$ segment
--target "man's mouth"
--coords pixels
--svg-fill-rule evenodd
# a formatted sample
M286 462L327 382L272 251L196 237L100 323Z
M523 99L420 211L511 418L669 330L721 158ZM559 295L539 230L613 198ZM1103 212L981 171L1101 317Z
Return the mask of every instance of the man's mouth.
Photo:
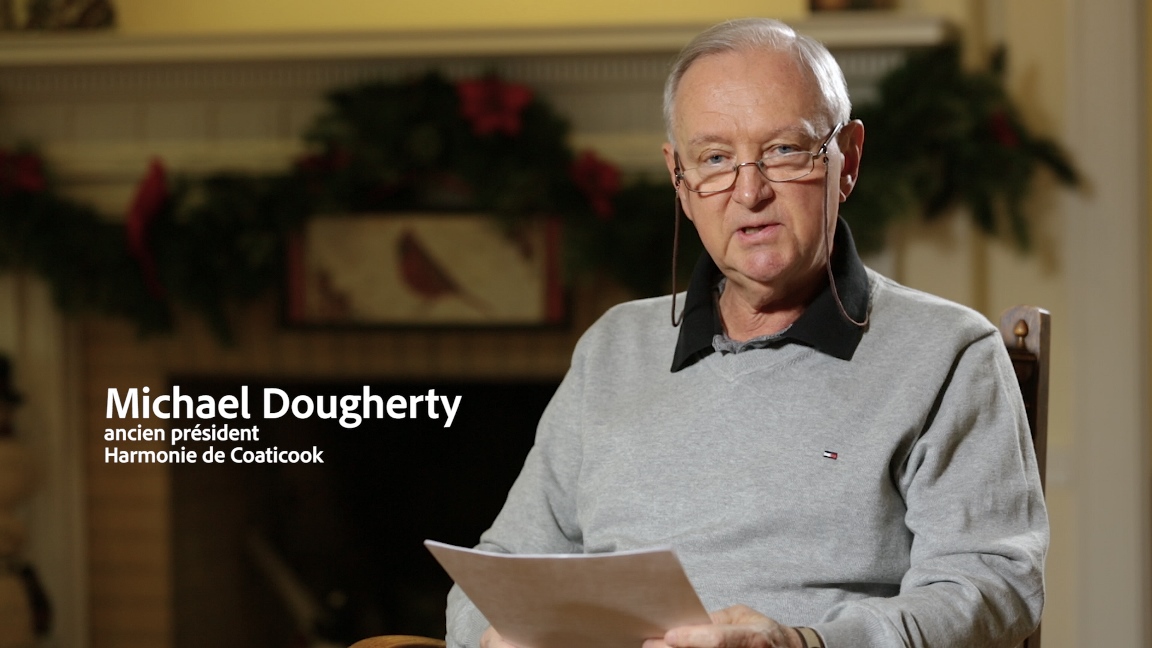
M747 235L757 233L765 229L769 225L760 225L758 226L752 226L741 228L740 230L743 234Z

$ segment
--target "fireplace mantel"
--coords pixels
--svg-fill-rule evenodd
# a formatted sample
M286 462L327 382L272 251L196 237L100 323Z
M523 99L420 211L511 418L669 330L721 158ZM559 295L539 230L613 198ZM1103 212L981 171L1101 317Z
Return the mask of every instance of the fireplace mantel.
M157 155L181 172L208 173L221 169L264 170L280 168L302 151L300 136L318 113L324 95L335 88L375 79L399 79L433 69L455 78L493 72L538 89L571 122L574 147L593 149L632 173L663 173L658 151L664 139L660 102L669 60L703 25L589 28L288 34L132 35L110 33L10 34L0 38L0 138L34 142L53 162L63 183L101 201L104 209L119 210L147 160ZM817 15L794 24L797 29L826 43L842 64L854 103L866 102L874 98L877 79L902 61L909 50L942 43L954 36L946 19L890 12L851 12Z
M448 31L375 31L332 33L181 35L129 35L106 33L9 34L0 38L0 67L98 65L123 64L362 59L373 58L448 57L650 53L676 51L705 25L649 25L602 27ZM816 15L793 23L796 29L825 43L831 49L924 47L942 42L951 36L952 28L944 18L882 11Z

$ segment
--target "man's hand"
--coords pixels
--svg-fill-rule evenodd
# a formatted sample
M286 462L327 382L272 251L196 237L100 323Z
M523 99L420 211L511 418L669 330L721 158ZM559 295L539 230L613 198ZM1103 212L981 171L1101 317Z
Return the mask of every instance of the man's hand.
M714 625L682 626L668 631L662 639L652 639L645 642L642 648L803 648L803 643L798 631L791 627L782 625L746 606L740 605L710 613Z

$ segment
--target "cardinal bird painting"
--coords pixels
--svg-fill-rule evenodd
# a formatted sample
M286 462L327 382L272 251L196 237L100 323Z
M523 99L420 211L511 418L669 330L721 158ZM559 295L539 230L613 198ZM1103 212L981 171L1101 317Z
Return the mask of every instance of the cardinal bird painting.
M547 227L534 225L511 234L497 226L491 218L474 214L371 214L348 216L328 216L312 219L289 257L289 320L303 324L317 324L453 326L461 325L514 326L563 322L563 301L559 281L559 233Z
M456 298L471 306L482 313L488 314L489 308L484 301L462 289L447 272L426 250L411 230L406 230L399 236L398 247L398 258L400 275L407 287L429 303L448 298Z

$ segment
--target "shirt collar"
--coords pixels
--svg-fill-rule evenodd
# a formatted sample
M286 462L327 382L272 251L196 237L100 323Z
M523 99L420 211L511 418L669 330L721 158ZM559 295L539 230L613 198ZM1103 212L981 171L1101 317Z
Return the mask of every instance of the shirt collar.
M712 338L723 331L714 291L721 277L720 270L705 251L694 268L686 295L684 310L671 370L675 372L714 351ZM863 335L863 329L843 317L827 283L795 322L780 335L780 340L801 343L841 360L850 360ZM858 255L847 223L841 217L836 226L831 263L834 280L845 310L855 320L863 322L869 307L868 280L865 268Z

